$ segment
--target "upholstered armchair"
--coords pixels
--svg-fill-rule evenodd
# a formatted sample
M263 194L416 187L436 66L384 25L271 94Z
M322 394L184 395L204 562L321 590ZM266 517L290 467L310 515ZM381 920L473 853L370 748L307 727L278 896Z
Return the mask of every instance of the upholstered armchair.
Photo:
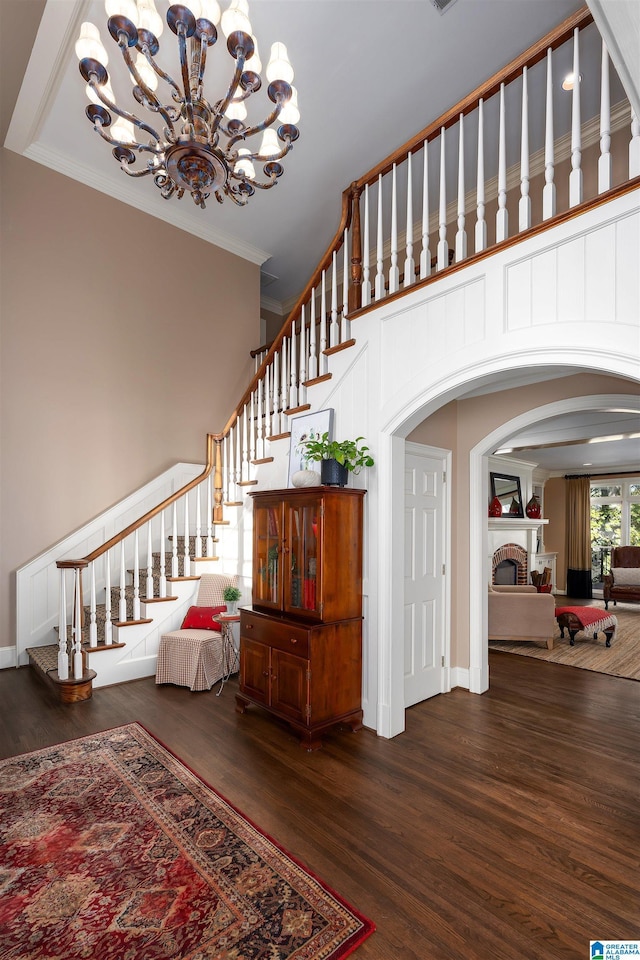
M555 598L549 593L538 593L535 586L527 585L493 585L489 587L488 604L488 640L503 640L532 642L543 641L549 650L553 649L555 625Z
M621 546L612 549L611 558L611 572L604 577L603 597L606 611L608 609L609 601L636 602L640 601L640 546Z

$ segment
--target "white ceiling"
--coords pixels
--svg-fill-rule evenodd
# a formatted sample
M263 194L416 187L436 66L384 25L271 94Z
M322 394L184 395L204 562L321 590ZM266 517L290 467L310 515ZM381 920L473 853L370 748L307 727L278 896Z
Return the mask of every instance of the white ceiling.
M108 147L94 132L84 113L87 102L73 47L82 21L91 20L99 26L110 55L109 70L116 95L130 90L118 52L107 32L102 0L47 0L35 48L5 145L61 172L261 264L273 280L264 292L272 301L289 302L305 284L338 226L343 189L582 5L580 0L458 0L441 15L429 0L250 0L250 14L264 64L273 40L285 41L295 70L301 113L300 138L284 162L285 174L272 191L259 191L243 209L227 201L221 207L212 198L203 212L188 197L163 201L150 177L135 181L121 172ZM220 40L209 56L226 82L227 53ZM169 49L176 64L175 39L167 27L161 39L161 55ZM167 0L158 0L158 10L166 12Z

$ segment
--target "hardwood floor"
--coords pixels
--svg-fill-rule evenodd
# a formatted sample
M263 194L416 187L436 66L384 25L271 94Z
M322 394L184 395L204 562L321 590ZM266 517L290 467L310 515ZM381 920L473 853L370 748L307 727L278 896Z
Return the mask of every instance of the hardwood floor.
M377 932L355 952L358 960L425 960L430 956L459 960L587 960L590 939L634 939L640 936L640 800L640 683L502 653L490 655L491 690L481 697L457 690L413 707L407 714L407 733L388 742L367 731L331 733L321 751L304 753L286 728L254 707L243 717L234 712L235 682L229 683L221 697L174 687L156 687L152 678L96 691L91 701L64 706L56 703L29 669L0 671L0 756L7 757L136 719L302 862L377 924Z

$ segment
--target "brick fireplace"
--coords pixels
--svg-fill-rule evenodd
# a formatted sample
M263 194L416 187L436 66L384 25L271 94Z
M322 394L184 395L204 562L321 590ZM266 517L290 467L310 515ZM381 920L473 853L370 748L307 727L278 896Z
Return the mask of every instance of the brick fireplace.
M492 583L503 582L513 582L518 585L526 585L529 579L528 572L528 552L522 547L515 543L506 543L497 549L494 553L492 559ZM498 567L502 565L508 566L509 563L515 567L515 577L513 580L507 579L496 578L496 572Z
M496 570L500 564L515 564L515 578L503 579L501 570L500 579L504 582L510 582L519 585L530 584L529 572L537 568L536 559L538 548L538 536L542 527L549 522L545 519L538 519L501 517L488 519L488 558L489 566L487 570L491 583L496 583Z

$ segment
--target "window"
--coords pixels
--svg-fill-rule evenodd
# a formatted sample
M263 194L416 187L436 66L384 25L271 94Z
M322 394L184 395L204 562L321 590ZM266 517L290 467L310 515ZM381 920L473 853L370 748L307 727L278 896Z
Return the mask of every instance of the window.
M610 569L610 558L612 546L629 545L640 546L640 477L629 480L614 479L610 481L591 483L591 533L592 555L592 579L594 584L600 584Z

